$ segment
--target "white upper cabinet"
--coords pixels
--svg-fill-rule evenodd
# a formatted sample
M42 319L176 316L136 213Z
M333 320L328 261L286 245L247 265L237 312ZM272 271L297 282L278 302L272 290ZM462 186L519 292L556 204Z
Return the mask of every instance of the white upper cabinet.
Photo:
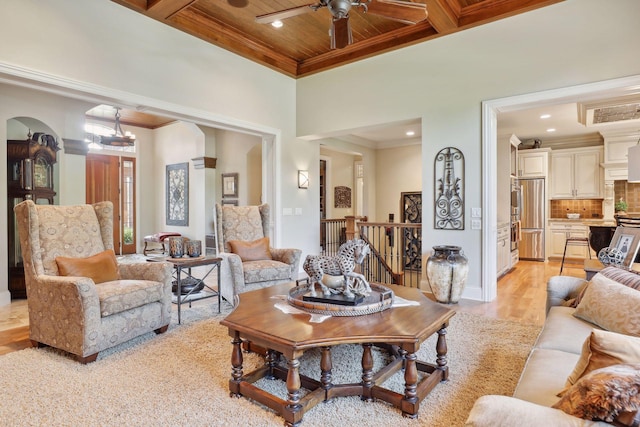
M558 199L573 199L602 198L603 190L603 178L602 180L603 171L600 165L603 153L602 147L594 147L592 148L561 150L554 150L551 155L550 178L551 190L550 188L551 198Z
M518 177L523 178L528 178L547 177L548 173L548 165L549 149L533 149L531 150L520 150L517 152L518 158Z

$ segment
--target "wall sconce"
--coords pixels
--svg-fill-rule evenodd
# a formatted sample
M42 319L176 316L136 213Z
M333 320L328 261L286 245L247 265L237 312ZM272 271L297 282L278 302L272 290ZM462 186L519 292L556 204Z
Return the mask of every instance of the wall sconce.
M637 144L628 148L628 177L627 181L636 183L640 182L640 138Z
M303 189L308 189L309 187L309 172L306 170L298 170L298 188Z

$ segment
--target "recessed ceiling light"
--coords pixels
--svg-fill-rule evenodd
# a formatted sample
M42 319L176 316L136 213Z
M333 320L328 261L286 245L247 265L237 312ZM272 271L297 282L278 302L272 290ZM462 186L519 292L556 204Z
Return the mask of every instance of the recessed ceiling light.
M549 132L554 132L557 130L554 128L550 128L545 131Z
M551 115L549 114L542 114L540 117L540 119L547 119L551 117Z
M283 26L283 22L279 20L277 20L273 22L272 21L271 25L276 28L281 28Z
M406 134L406 136L414 136L415 134L415 132L413 131L407 131Z

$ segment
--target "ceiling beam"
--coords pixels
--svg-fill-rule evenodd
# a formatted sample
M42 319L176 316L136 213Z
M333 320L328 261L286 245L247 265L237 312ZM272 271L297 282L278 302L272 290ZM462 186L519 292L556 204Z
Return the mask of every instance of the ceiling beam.
M155 19L163 21L171 19L173 16L191 6L199 0L157 0L155 1L149 1L148 9L146 14Z
M393 50L408 46L438 36L438 34L428 22L425 21L418 24L404 27L397 30L372 37L350 45L343 49L336 49L301 62L298 68L297 76L300 77L313 74L340 65L345 64Z
M427 0L426 3L427 7L428 19L434 29L440 34L444 34L451 33L457 30L458 26L458 17L456 13L449 5L446 0Z
M234 29L210 16L204 14L195 9L187 9L174 16L169 24L193 35L246 58L275 69L292 77L296 77L297 63L294 59L273 50L261 43L243 36Z

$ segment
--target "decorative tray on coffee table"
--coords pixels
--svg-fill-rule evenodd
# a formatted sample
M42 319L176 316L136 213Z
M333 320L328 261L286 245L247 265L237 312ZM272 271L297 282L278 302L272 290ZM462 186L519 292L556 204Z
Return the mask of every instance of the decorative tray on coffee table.
M319 301L323 299L318 297L316 301L303 300L309 293L309 284L300 284L290 290L287 299L288 303L295 307L312 313L329 315L334 316L356 316L370 314L383 311L391 307L393 303L394 295L393 291L381 285L375 284L370 284L371 289L371 293L363 299L361 303L353 305L346 305L342 302L337 303L325 302Z

